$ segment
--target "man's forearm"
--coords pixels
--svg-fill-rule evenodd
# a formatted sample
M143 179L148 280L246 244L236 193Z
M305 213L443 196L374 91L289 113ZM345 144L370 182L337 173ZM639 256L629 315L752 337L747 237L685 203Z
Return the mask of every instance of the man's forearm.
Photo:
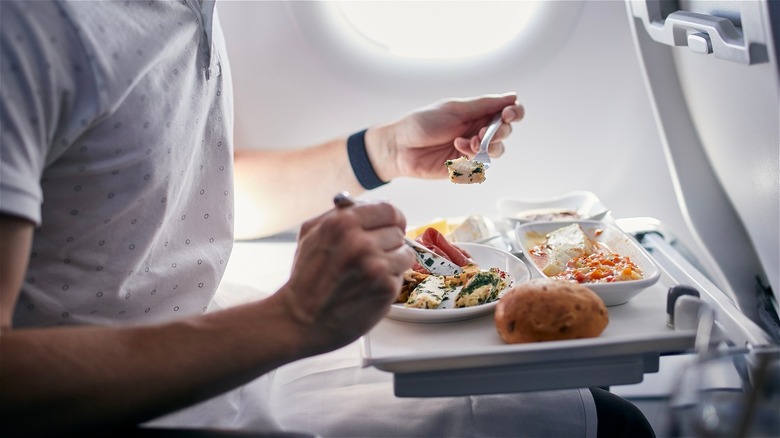
M283 364L306 355L299 332L281 305L273 298L267 300L160 326L123 328L85 327L5 330L0 337L0 388L0 428L6 431L35 429L56 430L99 428L136 424L211 397L248 381Z
M332 208L332 197L337 191L346 190L354 194L361 193L363 189L354 176L346 151L346 138L342 138L311 148L287 151L243 150L235 152L236 211L235 218L237 239L267 235L286 230L313 216Z

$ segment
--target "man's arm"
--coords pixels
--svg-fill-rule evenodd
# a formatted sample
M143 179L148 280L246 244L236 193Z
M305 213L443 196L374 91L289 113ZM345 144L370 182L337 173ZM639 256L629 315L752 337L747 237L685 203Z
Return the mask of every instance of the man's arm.
M294 337L297 333L282 307L269 302L155 327L123 328L89 327L14 329L11 324L14 305L19 293L29 254L33 225L21 219L0 215L0 290L2 321L0 336L0 424L3 431L38 429L63 430L77 425L95 427L122 424L134 424L212 396L302 355L296 348L304 344ZM267 336L273 326L274 337Z
M246 382L285 363L342 346L360 336L380 319L400 289L401 272L412 263L412 254L402 245L403 216L387 204L374 204L330 212L306 225L289 282L270 298L234 308L161 325L126 327L63 327L20 329L12 327L13 304L19 295L30 246L33 224L0 214L0 271L2 275L2 330L0 336L0 430L13 436L16 430L28 435L43 432L104 428L136 424L208 398Z
M285 230L314 215L319 214L330 207L329 201L334 193L345 190L355 195L365 191L358 181L351 166L346 146L347 138L343 137L310 148L281 151L239 149L235 154L236 200L236 238L248 238L266 235ZM504 149L503 141L511 132L511 123L522 119L524 112L513 93L467 99L450 99L416 110L393 122L368 127L364 142L368 159L378 178L386 183L400 176L427 179L444 179L448 175L444 162L464 155L474 157L488 122L501 110L504 122L492 140L490 152L493 157L501 156Z
M11 216L0 214L0 334L11 327L12 321L12 315L18 296L18 292L22 283L24 274L27 269L32 243L34 224L27 220Z
M355 195L364 191L352 171L346 149L346 136L311 148L294 150L239 150L235 152L235 238L240 239L267 235L287 230L307 218L320 214L330 208L333 195L340 191L347 191Z

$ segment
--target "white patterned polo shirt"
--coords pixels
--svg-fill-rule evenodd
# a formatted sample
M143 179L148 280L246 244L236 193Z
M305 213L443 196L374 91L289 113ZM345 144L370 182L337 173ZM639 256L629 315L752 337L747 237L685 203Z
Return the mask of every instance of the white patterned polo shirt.
M14 318L15 327L77 324L159 322L204 311L215 291L227 263L232 245L232 91L224 44L213 0L48 2L14 2L0 1L0 162L0 212L29 219L37 224L30 261Z

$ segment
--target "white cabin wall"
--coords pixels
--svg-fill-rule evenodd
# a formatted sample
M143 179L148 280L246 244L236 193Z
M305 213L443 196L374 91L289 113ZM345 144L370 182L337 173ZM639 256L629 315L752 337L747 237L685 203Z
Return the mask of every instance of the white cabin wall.
M414 108L444 98L516 91L526 110L526 119L517 125L507 144L507 153L490 168L485 184L470 186L454 185L446 181L399 180L367 194L366 198L387 199L399 206L413 225L439 217L457 217L472 214L496 215L496 201L502 197L540 198L574 190L592 190L619 217L653 217L659 219L685 242L692 243L675 198L630 34L623 1L554 2L580 15L570 30L558 25L552 31L562 44L539 42L538 46L544 53L518 59L512 52L503 54L502 60L482 69L478 66L433 75L422 70L419 74L358 76L346 65L341 71L339 62L310 38L311 28L301 31L298 14L302 8L317 7L317 2L244 2L220 1L219 10L227 41L236 95L236 147L241 148L295 148L356 131L373 123L391 120Z

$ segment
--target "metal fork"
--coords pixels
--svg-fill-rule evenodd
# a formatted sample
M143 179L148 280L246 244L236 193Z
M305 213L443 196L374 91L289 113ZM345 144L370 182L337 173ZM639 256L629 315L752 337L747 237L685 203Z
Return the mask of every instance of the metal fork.
M502 122L502 112L498 112L493 118L488 126L484 136L480 144L480 148L477 154L472 161L476 161L482 163L486 170L491 166L491 159L487 152L490 142L500 126Z

